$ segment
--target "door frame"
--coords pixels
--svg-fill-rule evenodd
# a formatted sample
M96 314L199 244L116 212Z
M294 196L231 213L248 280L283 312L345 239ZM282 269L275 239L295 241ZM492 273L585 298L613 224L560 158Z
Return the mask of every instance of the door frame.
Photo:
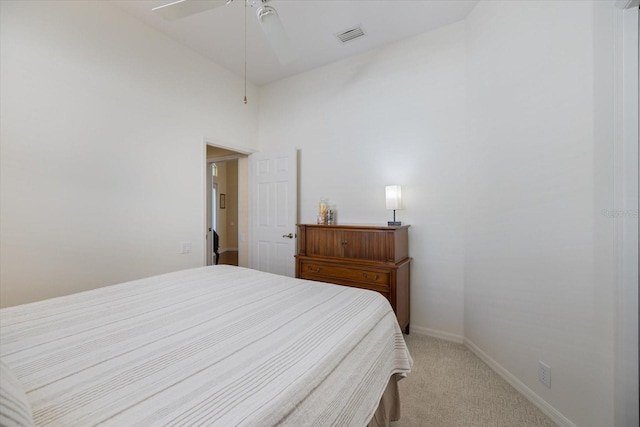
M616 56L615 70L618 80L616 90L616 129L614 155L614 190L615 246L617 298L615 327L614 426L638 425L640 392L639 385L640 360L638 347L639 315L638 246L638 184L640 180L638 155L640 127L639 108L640 104L639 49L640 43L639 24L640 14L638 9L640 0L616 0L615 5L620 9L616 15Z
M202 194L202 215L201 222L204 232L204 236L202 240L202 246L203 252L202 265L207 267L208 261L207 248L209 244L209 239L208 224L208 215L210 218L210 203L206 202L210 199L210 185L212 181L208 176L208 163L218 161L223 161L237 159L248 159L249 155L257 151L245 147L241 147L211 138L203 137L202 160L201 164L202 170L202 181L203 185ZM215 147L236 152L237 154L208 158L207 153L207 146ZM238 194L239 207L238 212L240 218L241 212L240 206L249 206L249 194ZM238 223L239 242L246 239L241 239L243 233L246 238L249 234L249 228L241 227L241 220ZM247 176L240 176L243 172L239 166L238 171L238 181L248 182L248 169L243 173ZM247 212L247 217L251 213Z
M218 219L217 209L218 205L216 198L218 197L219 192L218 187L218 183L213 182L213 177L211 171L212 165L216 163L207 161L207 184L206 217L207 223L205 224L206 240L206 254L205 265L214 265L213 256L214 254L212 242L213 236L213 231L217 231ZM215 188L215 198L213 197L213 189Z

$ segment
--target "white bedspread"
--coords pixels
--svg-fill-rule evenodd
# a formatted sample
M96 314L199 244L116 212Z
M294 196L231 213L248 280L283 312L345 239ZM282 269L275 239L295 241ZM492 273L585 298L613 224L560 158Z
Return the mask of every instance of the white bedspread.
M369 421L392 374L409 372L413 364L391 307L384 297L375 292L284 277L236 267L212 266L172 273L72 295L0 310L0 356L24 385L37 425L86 426L105 424L117 426L180 425L260 426L283 425L300 426L315 425L364 426Z

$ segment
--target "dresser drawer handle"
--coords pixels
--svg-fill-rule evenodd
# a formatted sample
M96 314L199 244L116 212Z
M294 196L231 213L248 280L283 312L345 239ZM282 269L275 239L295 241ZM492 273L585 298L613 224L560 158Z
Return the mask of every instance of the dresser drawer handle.
M310 271L318 273L321 271L321 267L317 267L314 271L314 268L312 266L308 266L308 271Z
M362 273L363 278L368 279L369 279L368 275L366 274L368 273ZM377 281L380 277L379 274L376 274L374 278L372 279L375 280Z

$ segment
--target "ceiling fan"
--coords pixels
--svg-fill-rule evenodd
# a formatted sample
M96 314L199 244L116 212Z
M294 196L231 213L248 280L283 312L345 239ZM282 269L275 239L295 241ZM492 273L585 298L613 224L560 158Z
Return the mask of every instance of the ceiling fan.
M281 64L285 64L292 61L295 57L295 52L275 8L266 4L271 0L239 0L244 2L245 10L248 6L257 8L256 13L258 21L265 34L268 41ZM173 21L218 7L231 4L235 0L178 0L151 9L157 14L166 20ZM246 15L245 17L245 31L246 29Z

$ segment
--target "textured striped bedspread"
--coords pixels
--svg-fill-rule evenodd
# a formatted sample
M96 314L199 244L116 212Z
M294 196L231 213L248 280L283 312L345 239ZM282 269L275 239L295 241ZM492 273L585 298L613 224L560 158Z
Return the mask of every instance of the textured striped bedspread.
M289 278L232 266L213 266L182 271L39 302L0 310L0 356L25 387L36 425L85 426L104 424L118 426L181 425L260 426L283 425L299 426L316 425L363 426L369 421L392 374L410 372L412 361L390 305L379 293Z

